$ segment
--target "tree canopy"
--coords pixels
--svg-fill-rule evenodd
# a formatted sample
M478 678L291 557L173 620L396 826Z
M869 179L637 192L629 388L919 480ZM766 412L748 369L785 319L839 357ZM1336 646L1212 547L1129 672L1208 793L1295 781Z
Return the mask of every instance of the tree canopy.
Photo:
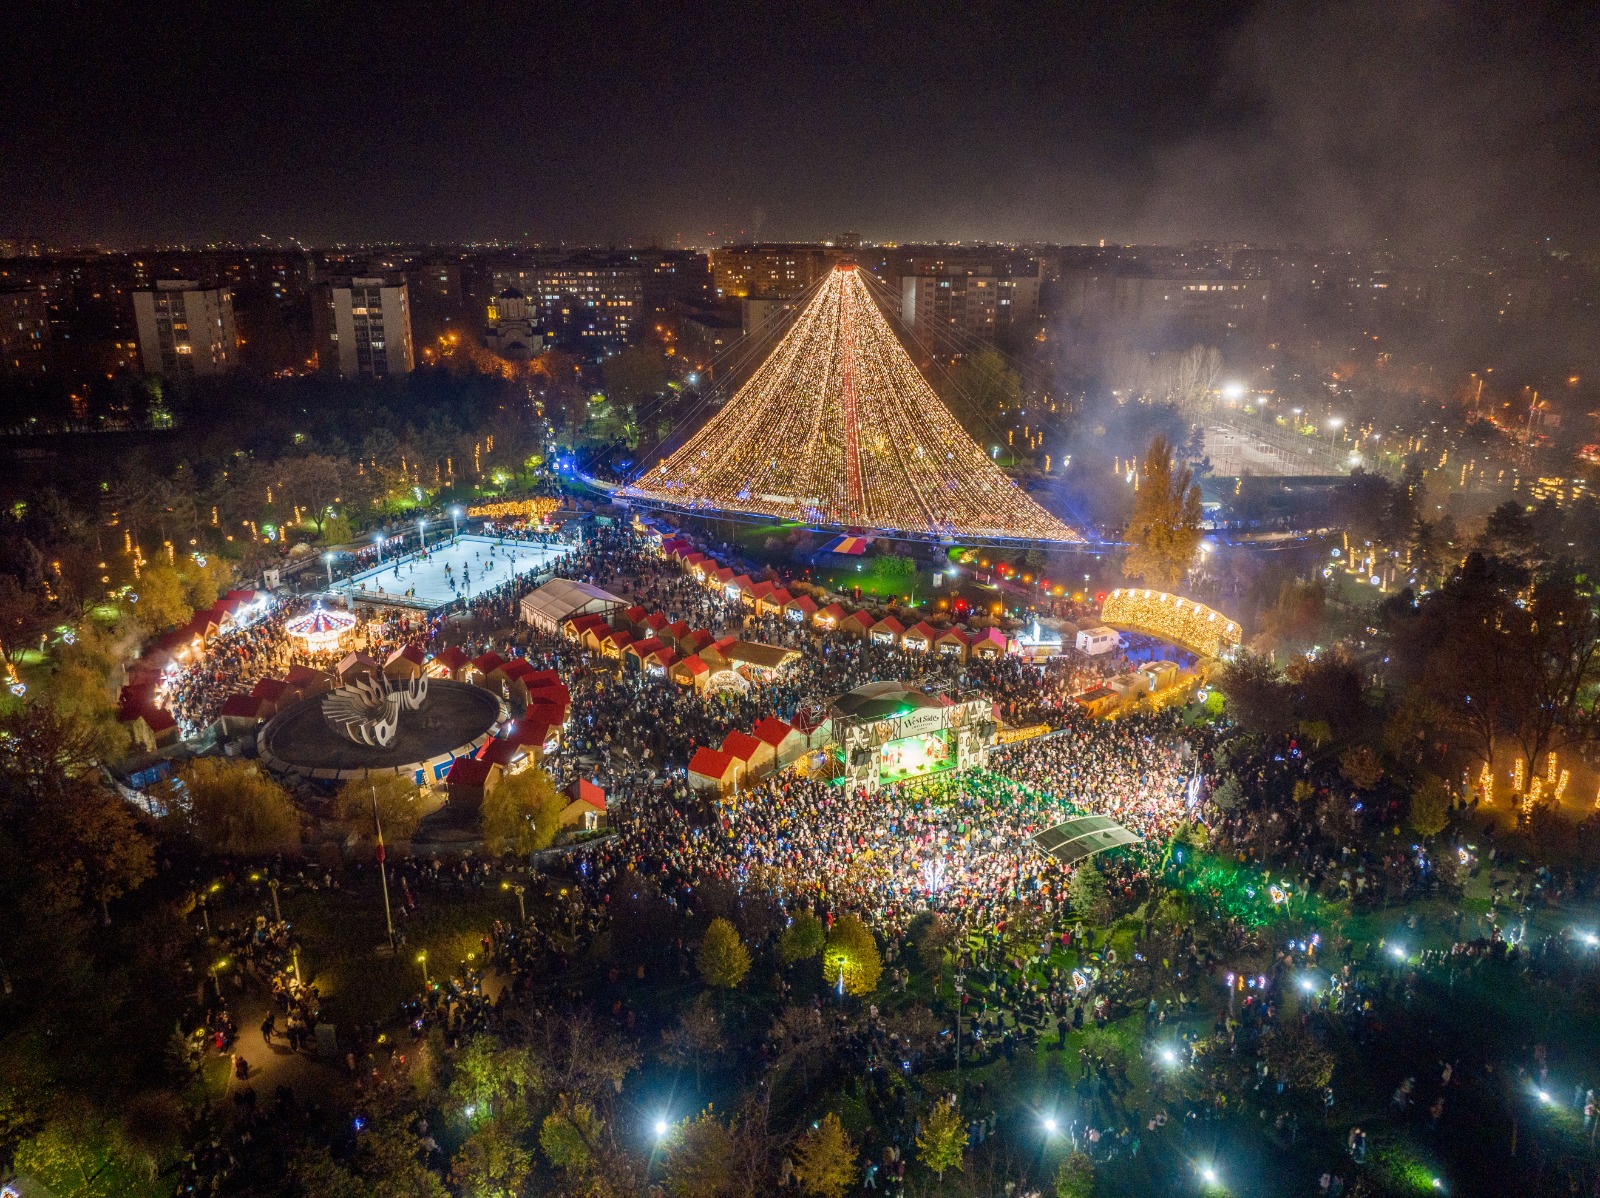
M544 849L550 845L559 830L561 813L568 804L543 768L533 767L503 778L485 795L481 813L485 841L495 848L524 854Z
M1173 450L1166 438L1158 436L1151 441L1140 466L1138 488L1126 530L1130 546L1122 568L1126 576L1141 578L1152 587L1171 588L1186 575L1201 541L1201 494L1190 467L1175 465Z
M727 919L719 917L712 920L696 952L696 963L702 979L711 986L728 990L738 986L750 969L751 958L736 929Z

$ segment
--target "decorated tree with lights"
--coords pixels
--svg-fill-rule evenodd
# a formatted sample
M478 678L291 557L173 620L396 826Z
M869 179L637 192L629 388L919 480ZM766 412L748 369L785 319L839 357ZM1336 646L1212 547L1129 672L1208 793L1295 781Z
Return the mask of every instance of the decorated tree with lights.
M831 272L752 378L680 450L646 470L625 492L631 496L698 509L748 512L813 524L884 528L925 534L1010 537L1064 542L1082 539L1020 490L962 428L916 368L874 300L862 272L844 264Z

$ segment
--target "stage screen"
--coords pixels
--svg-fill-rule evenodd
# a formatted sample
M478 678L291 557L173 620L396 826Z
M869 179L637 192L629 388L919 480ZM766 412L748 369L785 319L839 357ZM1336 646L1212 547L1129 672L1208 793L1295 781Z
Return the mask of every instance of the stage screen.
M955 755L948 730L938 730L904 737L885 743L880 749L880 774L882 782L886 784L910 778L928 776L954 767Z

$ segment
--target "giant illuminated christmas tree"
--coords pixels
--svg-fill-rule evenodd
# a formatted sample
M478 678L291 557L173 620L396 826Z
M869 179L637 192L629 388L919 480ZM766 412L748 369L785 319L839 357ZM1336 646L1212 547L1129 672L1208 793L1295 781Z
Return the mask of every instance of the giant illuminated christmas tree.
M910 360L853 265L836 267L750 380L676 453L643 472L624 494L686 508L749 513L822 525L952 537L1077 541L1082 538L1024 494L962 429Z

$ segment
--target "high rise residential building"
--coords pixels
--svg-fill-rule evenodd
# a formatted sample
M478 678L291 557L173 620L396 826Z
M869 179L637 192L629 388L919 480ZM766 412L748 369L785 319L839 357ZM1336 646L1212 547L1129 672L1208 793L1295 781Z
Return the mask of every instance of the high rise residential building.
M48 371L49 319L43 293L35 287L0 290L0 374L15 377L38 377Z
M901 321L922 341L944 332L937 347L940 352L964 352L961 344L944 344L951 332L964 341L974 338L985 343L1019 332L1029 335L1036 329L1042 268L1036 255L994 247L903 247L887 257L875 272L898 277Z
M902 278L900 315L903 322L921 342L932 345L934 337L951 330L987 341L994 340L999 290L993 275L963 274L909 275ZM937 347L949 353L941 338Z
M193 280L161 279L152 289L133 292L134 311L143 368L147 373L178 380L219 374L238 365L238 338L235 326L231 290L225 287L205 288Z
M651 317L644 300L648 267L634 256L597 254L568 257L561 260L496 268L492 275L495 298L489 302L493 306L510 290L527 297L530 318L549 340L582 354L597 356L620 347L634 337L642 323Z
M674 305L701 306L712 299L712 280L708 256L703 253L678 250L649 250L629 254L640 265L642 274L644 309L643 319L647 321L661 320L671 315Z
M436 350L453 336L457 339L470 335L475 322L470 319L463 292L460 261L439 257L416 261L409 268L406 275L410 304L414 345L417 351Z
M719 299L741 299L749 297L793 297L803 292L824 275L841 255L840 251L819 245L757 244L728 246L710 252L715 294Z
M1060 287L1062 316L1086 326L1113 325L1128 329L1156 326L1185 329L1193 335L1220 336L1234 330L1250 327L1264 315L1268 289L1261 280L1242 278L1225 271L1196 272L1177 276L1124 267L1075 267L1064 270Z
M539 304L542 324L567 343L589 353L617 348L629 340L644 317L644 271L638 264L575 260L539 268L532 298Z
M326 300L329 318L327 337L332 344L324 346L331 360L323 363L324 367L335 366L342 377L381 379L410 373L415 366L408 286L402 278L392 275L358 275L333 281Z

